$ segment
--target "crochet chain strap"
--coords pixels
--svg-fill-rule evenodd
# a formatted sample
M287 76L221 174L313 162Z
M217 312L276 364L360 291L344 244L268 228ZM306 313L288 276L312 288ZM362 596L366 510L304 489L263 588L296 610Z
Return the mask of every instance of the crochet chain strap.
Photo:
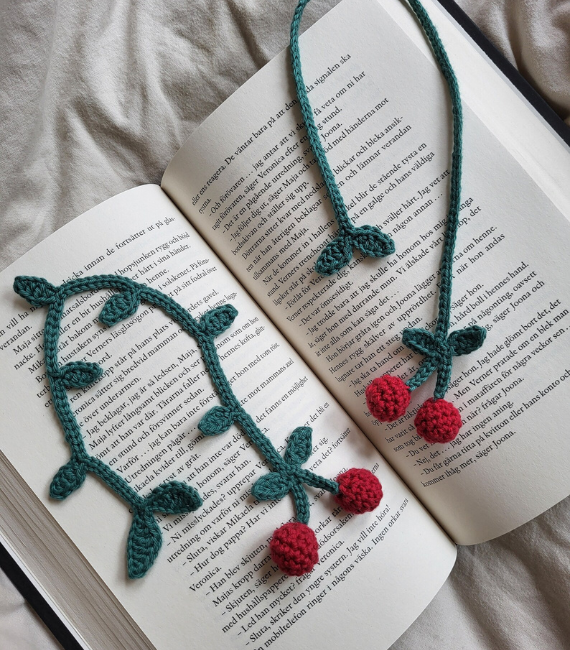
M462 109L459 89L456 77L444 47L434 25L422 4L417 0L408 0L432 48L435 58L448 86L452 105L453 129L453 142L448 213L440 269L438 316L435 336L443 338L447 337L450 321L452 284L453 258L459 219L461 184L462 152ZM316 267L316 271L323 272L327 275L337 271L350 261L352 250L348 259L342 259L337 254L333 264L327 263L327 249L340 239L348 240L352 239L352 246L359 248L355 234L359 231L352 223L320 138L307 92L302 72L299 44L299 25L305 8L310 0L299 0L291 24L291 37L290 48L292 69L299 103L302 112L309 141L328 191L339 228L339 236L322 252ZM419 378L426 374L424 369Z
M476 324L450 333L451 307L454 251L459 222L462 163L462 137L463 121L461 99L456 77L444 47L433 23L419 0L408 0L430 44L449 91L452 109L453 136L448 210L440 266L438 306L435 332L419 328L407 328L403 331L402 342L413 351L425 356L415 374L405 382L400 378L387 375L374 379L366 390L366 400L370 413L381 422L393 422L404 414L410 403L412 391L419 387L431 377L434 371L437 375L433 399L426 400L418 410L414 422L418 435L431 444L451 442L457 436L462 425L460 411L451 403L443 399L448 389L452 374L453 357L468 354L480 348L486 338L486 330Z
M299 27L303 12L309 0L300 0L296 8L291 25L290 38L290 50L292 70L298 99L310 144L328 192L338 227L338 233L335 239L328 243L322 251L315 266L316 272L326 276L334 274L351 262L354 247L367 257L382 257L393 253L395 249L393 240L376 226L365 225L357 228L352 222L331 168L325 151L321 143L317 125L315 123L302 72L299 45Z
M312 109L306 89L302 72L299 45L299 28L304 9L310 0L300 0L295 11L291 27L291 41L290 50L292 68L299 104L302 112L309 141L328 191L338 224L340 229L349 229L353 228L344 200L335 179L325 151L321 143L317 127L315 123Z
M434 25L422 4L417 0L408 0L420 23L429 41L441 71L446 81L449 90L452 106L453 134L452 157L450 180L449 206L440 269L438 316L436 328L436 334L446 337L449 329L451 306L453 259L459 220L462 166L462 140L463 122L462 107L458 83L445 49Z
M409 3L425 33L448 88L452 107L453 141L452 146L449 201L443 247L440 265L439 292L437 320L435 331L435 338L444 348L448 336L450 324L453 272L453 260L458 228L461 194L463 113L459 88L456 76L436 28L422 4L417 0L408 0ZM435 399L444 398L451 379L452 353L440 360L439 369L433 357L427 357L415 376L406 382L412 390L427 380L435 368L438 368L438 376L434 395Z

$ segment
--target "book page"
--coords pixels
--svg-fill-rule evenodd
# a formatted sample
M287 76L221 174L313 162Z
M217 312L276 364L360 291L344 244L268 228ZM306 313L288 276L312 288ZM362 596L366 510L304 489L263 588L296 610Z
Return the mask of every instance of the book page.
M570 174L570 158L568 154L568 146L510 81L479 48L447 12L437 0L424 0L423 4L437 28L458 77L463 100L561 211L567 215L570 211L570 194L567 190L567 180ZM378 0L382 6L413 41L431 65L435 65L433 54L407 3L399 0Z
M422 360L400 343L404 327L435 327L439 265L448 203L451 119L447 89L438 70L374 1L350 0L336 7L301 39L304 74L321 138L354 223L379 225L396 240L396 254L382 260L366 259L356 253L351 264L332 278L319 277L312 269L320 251L337 233L333 213L296 104L287 51L283 52L218 109L194 134L168 167L162 185L369 437L458 543L475 543L505 533L556 503L570 492L570 480L566 468L570 455L570 441L565 432L565 406L569 395L568 320L570 297L567 280L570 228L566 219L466 104L464 108L464 166L461 220L456 250L452 321L454 330L477 322L489 331L483 349L454 360L453 382L447 396L461 411L464 426L453 444L429 446L416 435L413 418L420 404L433 394L435 377L414 393L410 408L403 420L387 425L375 421L366 410L364 390L374 377L387 373L409 378Z
M447 577L455 558L454 545L329 393L159 188L149 185L120 195L79 217L0 274L0 352L2 391L0 402L2 417L1 450L157 649L180 649L191 639L198 648L289 648L305 639L315 648L373 642L375 647L387 648L425 607ZM132 518L127 505L93 476L62 503L47 498L51 478L70 456L53 408L44 368L42 331L47 309L32 309L11 289L15 275L43 276L55 285L70 278L119 273L172 296L196 318L218 304L233 303L239 313L232 325L216 340L221 365L240 401L281 453L294 427L312 426L313 453L305 466L330 479L351 467L367 467L381 479L385 496L376 511L358 517L345 513L328 493L308 487L312 526L320 545L320 562L310 574L296 578L286 576L273 565L267 546L274 530L294 516L289 495L282 501L257 503L250 494L252 484L271 469L235 424L225 434L206 438L197 429L198 422L219 400L196 343L160 310L143 303L133 317L107 329L96 320L111 291L86 292L69 298L61 326L58 362L97 361L106 372L94 386L68 392L89 452L118 472L137 493L145 496L158 485L173 480L188 482L200 492L205 504L194 513L159 517L164 544L150 572L139 581L126 578L125 546ZM341 628L330 624L334 619L345 621Z

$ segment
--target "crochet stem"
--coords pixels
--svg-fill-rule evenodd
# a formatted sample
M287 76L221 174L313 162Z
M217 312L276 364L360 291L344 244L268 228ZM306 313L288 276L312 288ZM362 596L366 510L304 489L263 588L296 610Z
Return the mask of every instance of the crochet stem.
M134 509L140 507L144 504L145 499L138 494L121 476L96 457L90 456L87 463L88 470L95 474L104 482Z
M452 364L450 359L449 362L444 364L440 365L437 375L436 387L434 393L434 399L440 399L444 398L451 379L452 369Z
M451 163L449 203L440 267L438 308L435 336L444 342L447 338L450 324L453 271L453 260L459 220L461 189L462 155L462 129L463 123L460 93L456 77L436 28L422 4L417 0L407 0L421 25L430 44L437 62L448 87L452 106L453 139ZM452 362L439 364L427 360L420 367L416 374L406 384L413 390L425 382L437 368L437 379L434 397L439 400L445 396L451 378Z
M315 123L302 72L299 47L299 27L304 9L310 0L299 0L291 25L290 36L290 50L292 70L298 99L310 144L328 191L338 225L340 234L352 231L356 228L350 219L347 209L340 191L336 182L325 151L321 143L317 127Z
M339 493L339 486L338 482L325 478L315 474L309 470L299 469L297 475L301 482L316 488L325 490L335 495Z
M307 495L304 489L299 484L294 484L291 489L295 505L296 513L296 517L299 522L304 524L308 524L310 516L310 507Z
M454 250L459 222L462 160L462 127L463 123L461 99L457 79L436 28L419 0L408 0L420 23L429 41L438 64L447 84L452 104L453 136L453 147L452 151L449 204L440 269L438 313L435 335L446 339L448 334L450 321Z
M249 414L240 406L240 410L237 421L241 428L258 450L269 462L272 466L274 470L279 470L287 465L268 437L258 428Z
M405 383L410 389L412 391L419 387L429 379L429 378L437 368L437 362L431 358L426 358L421 361L419 368L413 376L413 377L406 381Z

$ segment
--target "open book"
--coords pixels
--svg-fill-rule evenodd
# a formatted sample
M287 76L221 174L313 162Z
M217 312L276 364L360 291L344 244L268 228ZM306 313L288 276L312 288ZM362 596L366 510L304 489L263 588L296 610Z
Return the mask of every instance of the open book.
M401 329L434 321L440 248L447 203L451 119L445 87L417 24L399 1L345 0L301 37L305 76L320 132L354 222L380 225L396 242L396 254L381 260L359 258L333 278L318 277L312 269L321 248L335 234L335 224L296 104L286 51L274 59L207 119L172 160L159 186L145 186L123 193L73 220L0 274L1 490L0 530L7 543L86 647L179 649L191 643L200 648L350 647L364 642L385 649L411 624L444 582L455 561L455 544L474 544L502 534L538 515L570 493L570 441L564 426L570 384L568 263L570 198L564 188L570 173L570 156L564 146L433 3L425 3L443 37L461 83L465 112L464 191L456 259L452 320L458 328L475 320L489 330L485 346L475 355L456 359L450 396L460 409L465 426L452 444L430 446L416 436L411 421L431 386L415 391L408 415L393 424L379 424L366 411L364 392L371 379L387 372L409 377L421 360L401 344ZM161 517L164 545L151 571L141 581L127 579L124 548L132 519L123 502L92 476L63 503L48 499L50 480L69 455L46 383L42 337L45 309L31 309L11 290L15 275L38 275L53 283L96 274L120 274L169 294L197 317L218 304L233 303L240 315L216 342L223 369L248 412L280 448L296 426L313 427L313 453L308 464L331 479L348 467L367 467L381 480L385 496L376 512L351 517L314 489L310 521L319 542L320 561L311 574L290 578L273 568L266 540L294 514L289 499L254 508L249 487L267 468L236 426L222 436L204 438L196 424L218 400L197 348L162 312L143 304L132 318L112 328L101 327L96 318L108 294L97 292L69 299L61 327L60 361L96 361L107 371L96 385L69 393L89 451L117 471L141 496L168 480L188 481L204 496L204 506L193 514Z

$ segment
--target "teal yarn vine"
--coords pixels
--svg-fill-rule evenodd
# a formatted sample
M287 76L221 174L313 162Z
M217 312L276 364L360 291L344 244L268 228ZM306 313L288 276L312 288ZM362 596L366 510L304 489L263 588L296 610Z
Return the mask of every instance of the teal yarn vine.
M444 399L451 380L453 357L470 353L480 348L486 337L486 330L482 327L475 325L450 333L451 305L453 273L453 260L459 222L461 189L463 112L457 78L436 28L422 4L417 0L408 1L427 37L448 88L452 105L453 139L451 164L449 203L440 268L438 309L435 332L414 328L406 328L403 333L402 342L413 351L425 357L415 374L405 382L397 378L386 376L375 379L366 389L367 404L371 414L380 421L389 422L396 420L404 414L411 400L410 393L424 383L436 371L437 377L433 399L427 400L420 408L414 420L418 434L430 443L448 443L456 437L462 424L459 410Z
M351 220L343 198L321 142L306 89L301 67L299 44L299 27L304 9L310 0L300 0L296 8L291 25L290 36L290 53L292 70L298 99L310 144L324 181L330 198L338 228L337 236L325 246L318 257L315 267L316 272L325 276L333 275L350 263L354 248L360 250L363 255L370 257L381 257L394 253L395 247L392 238L381 231L378 227L367 225L356 227Z
M88 472L97 476L131 507L133 518L127 544L127 569L130 578L139 578L145 575L156 559L162 543L162 535L153 513L178 514L196 511L203 503L195 488L175 480L158 486L146 497L140 496L120 475L99 459L89 454L67 395L67 389L88 387L102 377L104 370L96 363L75 360L60 366L58 359L58 345L65 300L73 295L99 290L114 290L98 316L103 325L110 327L133 316L142 301L159 308L195 340L201 351L205 365L222 404L211 408L200 420L198 427L205 436L224 434L233 424L238 425L274 469L257 480L250 491L257 500L279 500L291 493L295 504L297 524L289 523L277 530L270 546L273 558L286 573L300 575L312 569L318 558L314 533L308 526L310 507L305 485L330 492L350 512L364 512L377 506L382 495L378 478L366 470L349 470L359 473L360 480L347 482L346 473L339 476L337 481L326 479L302 467L312 454L312 429L298 426L291 434L283 458L241 405L221 367L214 339L230 327L239 313L231 304L216 306L196 320L178 303L163 293L125 277L110 275L100 275L67 281L57 287L42 278L22 276L15 278L14 291L35 307L48 307L44 332L44 350L47 374L56 413L61 423L70 452L70 460L58 470L50 485L50 496L55 499L65 499L82 485Z

